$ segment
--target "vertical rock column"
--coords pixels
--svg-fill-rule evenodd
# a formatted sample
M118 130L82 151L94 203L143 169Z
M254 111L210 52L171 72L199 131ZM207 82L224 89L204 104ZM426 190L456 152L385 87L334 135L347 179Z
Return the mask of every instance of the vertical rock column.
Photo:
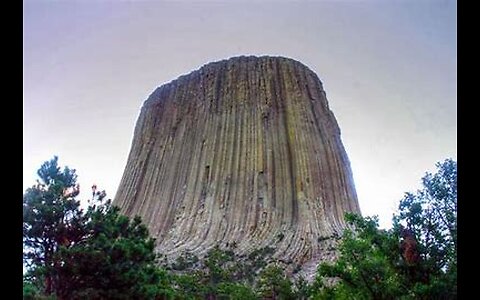
M341 233L345 226L344 212L360 213L349 162L340 138L340 131L333 113L329 109L325 93L317 75L300 62L282 57L258 57L250 56L233 58L208 64L156 89L144 103L136 125L131 149L123 176L114 201L127 216L140 215L157 241L157 250L170 256L188 250L201 255L216 244L226 245L235 242L238 252L245 253L254 248L273 246L276 250L275 256L302 266L306 268L328 258L329 237Z

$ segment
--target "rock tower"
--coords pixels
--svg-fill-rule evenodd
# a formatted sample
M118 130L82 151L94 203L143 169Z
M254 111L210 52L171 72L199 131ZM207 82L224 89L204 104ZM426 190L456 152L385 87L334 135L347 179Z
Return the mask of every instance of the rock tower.
M140 215L157 241L157 251L170 256L187 250L200 255L215 245L234 245L237 252L241 253L267 246L275 247L275 257L302 266L303 272L312 273L320 260L330 260L335 255L332 248L333 238L345 228L344 212L360 212L348 158L341 141L339 128L333 114L330 110L322 84L316 74L300 62L288 58L264 56L242 56L207 64L201 68L157 88L144 103L136 125L132 145L124 173L114 201L127 216Z

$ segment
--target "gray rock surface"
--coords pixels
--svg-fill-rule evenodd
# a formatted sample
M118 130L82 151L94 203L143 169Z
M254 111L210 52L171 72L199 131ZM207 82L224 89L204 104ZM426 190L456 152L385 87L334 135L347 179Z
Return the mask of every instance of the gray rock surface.
M333 236L340 235L345 226L344 212L360 212L348 158L340 139L340 130L333 114L329 108L322 84L316 74L300 62L282 57L267 57L243 56L212 63L157 88L144 103L138 119L128 160L114 203L128 216L140 215L157 241L157 251L173 257L186 249L200 256L217 243L223 246L235 244L237 253L247 253L252 249L267 246L276 247L275 257L302 267L302 274L312 275L319 260L332 260L335 256Z

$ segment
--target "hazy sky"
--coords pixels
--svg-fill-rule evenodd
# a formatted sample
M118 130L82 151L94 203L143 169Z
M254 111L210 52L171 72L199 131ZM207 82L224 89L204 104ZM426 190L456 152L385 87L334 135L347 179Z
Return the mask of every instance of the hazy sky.
M363 215L379 215L382 225L387 227L403 193L420 187L420 179L426 171L435 171L434 164L448 157L457 158L457 94L456 1L264 1L58 1L24 0L24 86L23 185L25 189L35 183L36 171L43 162L58 154L61 164L76 168L83 191L90 192L90 187L94 182L113 198L122 174L130 148L135 124L143 102L156 87L200 67L206 63L238 55L281 55L299 60L317 73L325 88L330 106L336 117L342 132L342 139L351 163L360 204Z

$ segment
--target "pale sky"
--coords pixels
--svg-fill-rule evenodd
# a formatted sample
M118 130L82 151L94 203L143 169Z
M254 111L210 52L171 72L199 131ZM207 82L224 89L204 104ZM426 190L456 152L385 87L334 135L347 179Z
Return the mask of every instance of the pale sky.
M113 198L122 175L130 148L135 124L143 102L156 87L199 68L206 63L240 55L279 55L294 58L316 72L324 86L330 106L341 128L343 142L350 160L362 214L366 216L379 215L381 226L388 227L393 213L404 193L420 188L420 179L426 171L435 171L434 163L457 155L457 90L456 1L433 0L429 1L249 1L82 1L24 0L24 77L23 189L35 184L37 168L45 161L58 154L60 163L76 169L86 199L93 183L106 190L109 197Z

